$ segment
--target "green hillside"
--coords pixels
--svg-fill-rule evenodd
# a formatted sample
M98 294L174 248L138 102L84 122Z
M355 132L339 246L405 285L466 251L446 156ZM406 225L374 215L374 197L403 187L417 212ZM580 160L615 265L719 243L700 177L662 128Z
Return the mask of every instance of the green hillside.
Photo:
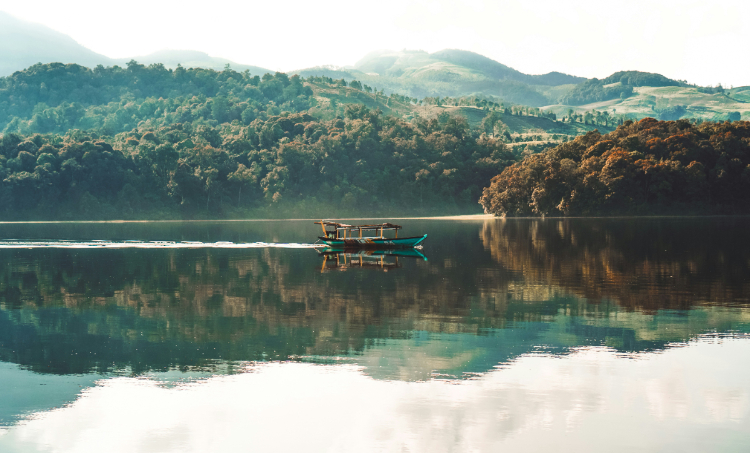
M575 84L582 83L586 78L573 76L557 72L552 72L540 75L527 75L484 56L468 51L452 49L436 52L430 55L433 59L441 60L459 66L467 68L482 74L490 79L504 79L517 81L532 85L548 85L553 86Z
M315 77L310 77L307 82L314 92L318 108L329 109L333 106L334 110L342 114L347 104L361 104L373 109L411 121L422 119L430 120L444 116L459 116L466 119L470 127L481 130L484 119L494 111L503 129L511 136L506 138L507 145L514 149L522 145L532 144L537 147L542 143L557 143L598 128L602 132L612 131L614 126L607 127L601 124L585 124L581 122L565 122L543 116L542 110L520 106L487 105L492 102L479 97L442 98L440 105L432 103L433 99L418 100L396 95L387 96L376 92L369 93L359 89L326 83Z
M244 217L253 216L331 216L388 214L477 213L480 191L495 174L517 160L499 137L488 137L457 115L432 119L415 118L410 122L389 114L409 111L411 101L397 95L387 97L329 80L307 81L281 73L260 77L227 69L221 72L196 68L168 70L162 65L115 67L90 69L60 63L35 66L0 80L0 110L5 127L0 142L0 219Z
M746 86L744 87L740 87L729 90L728 96L735 100L739 102L750 102L750 86Z
M368 85L382 90L416 98L433 97L456 97L478 95L498 97L508 102L538 107L550 104L561 95L585 79L555 72L542 75L527 75L476 53L458 50L445 50L431 54L423 51L381 51L368 54L351 68L318 67L294 71L301 76L324 76L334 78L343 78L348 81L356 79Z
M730 119L730 115L734 115L734 119L750 119L750 87L742 87L715 93L702 93L700 87L672 86L653 87L649 86L632 87L632 94L626 97L606 100L578 105L558 104L544 107L543 110L554 113L561 117L567 115L569 110L582 114L593 110L638 119L651 117L668 120L684 118L707 121L724 121Z

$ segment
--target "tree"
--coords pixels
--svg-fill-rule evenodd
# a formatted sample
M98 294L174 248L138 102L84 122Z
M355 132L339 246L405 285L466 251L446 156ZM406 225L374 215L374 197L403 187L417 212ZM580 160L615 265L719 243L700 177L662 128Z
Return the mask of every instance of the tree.
M235 183L238 187L238 200L237 202L238 208L241 204L241 194L243 186L249 184L258 182L258 177L257 173L259 169L255 163L253 165L253 170L247 168L244 164L240 163L236 171L230 174L227 179L230 181Z
M574 215L630 214L677 212L703 212L744 213L750 211L750 202L744 194L750 190L750 127L745 123L705 123L697 125L685 120L671 121L658 121L652 118L646 118L636 123L627 120L613 133L601 135L594 131L540 154L529 155L522 162L512 165L493 178L490 186L484 189L480 202L487 212L503 215L551 214Z
M482 119L481 126L482 130L489 135L493 135L494 137L495 132L495 128L496 124L500 121L500 117L499 113L493 110Z

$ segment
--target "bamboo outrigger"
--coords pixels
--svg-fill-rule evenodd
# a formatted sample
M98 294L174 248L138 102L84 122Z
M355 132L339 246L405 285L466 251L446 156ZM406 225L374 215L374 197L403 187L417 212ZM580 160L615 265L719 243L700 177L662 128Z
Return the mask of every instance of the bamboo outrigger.
M399 225L388 223L355 226L327 220L323 220L313 223L321 225L324 235L318 238L329 247L338 248L407 248L414 247L421 243L427 236L426 234L422 236L402 238L398 238L398 230L403 228ZM385 232L394 231L394 237L386 237Z

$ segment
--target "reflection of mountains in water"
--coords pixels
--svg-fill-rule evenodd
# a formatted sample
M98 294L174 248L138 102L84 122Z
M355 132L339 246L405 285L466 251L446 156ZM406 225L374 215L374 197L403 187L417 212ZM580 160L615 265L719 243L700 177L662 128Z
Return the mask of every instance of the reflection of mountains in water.
M344 271L352 269L372 269L381 270L385 272L402 267L398 258L415 258L427 261L427 259L419 250L415 249L381 250L375 249L344 249L326 248L317 250L323 258L323 263L320 272L324 272L333 270Z
M128 309L90 310L77 311L64 308L43 308L31 313L28 309L0 310L0 360L19 364L34 371L57 374L108 373L125 369L137 374L149 371L186 370L210 370L226 362L282 360L349 361L363 366L366 374L385 379L424 380L437 375L456 378L483 373L514 360L521 355L538 353L564 355L580 347L605 346L624 353L648 352L684 343L703 335L746 336L750 334L750 310L711 307L687 311L665 311L650 315L613 311L598 318L572 317L560 314L543 321L512 321L500 329L483 329L471 324L443 319L419 319L412 322L395 322L382 326L355 326L339 321L326 323L318 321L299 327L242 319L238 320L211 318L189 322L173 317L166 319L145 318ZM188 326L196 330L221 328L225 334L208 339L191 339ZM178 324L177 330L170 328L169 324Z

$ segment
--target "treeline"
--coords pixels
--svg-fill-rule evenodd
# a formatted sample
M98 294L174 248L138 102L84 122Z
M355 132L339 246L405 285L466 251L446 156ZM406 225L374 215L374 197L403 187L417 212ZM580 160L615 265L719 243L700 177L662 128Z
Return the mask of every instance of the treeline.
M471 106L481 108L486 111L499 112L506 115L523 116L532 116L549 119L553 121L557 120L556 114L536 107L531 107L523 105L516 105L499 102L494 101L485 97L475 96L463 96L458 98L446 97L427 97L418 102L422 105L449 106Z
M184 217L231 217L274 212L279 216L295 214L337 213L424 212L440 208L455 212L471 212L482 190L496 174L515 160L502 142L471 129L463 118L450 117L409 123L357 105L348 105L345 117L322 121L306 113L288 113L252 121L248 126L238 121L216 126L186 122L155 127L140 127L111 137L75 130L63 135L5 133L0 142L0 214L5 219L26 219Z
M567 115L561 119L563 122L567 121L568 123L577 122L588 125L588 124L606 127L611 127L615 125L621 125L625 120L624 116L612 114L605 110L604 111L592 110L582 113L576 113L573 109L569 109Z
M638 122L627 121L613 132L605 135L593 131L541 154L532 155L504 170L483 193L480 202L488 213L508 216L543 215L581 215L695 213L745 214L750 212L750 133L750 122L692 124L686 120L667 122L646 118Z
M138 127L157 127L163 125L189 122L214 126L224 123L238 121L246 125L258 118L279 115L282 111L297 112L308 110L314 103L312 90L298 76L288 77L285 73L266 74L261 77L228 69L220 72L198 68L169 70L160 64L145 66L132 61L125 68L99 66L93 69L71 64L65 65L60 63L38 64L0 80L0 130L25 134L42 133L62 133L74 129L94 131L100 134L111 135Z

